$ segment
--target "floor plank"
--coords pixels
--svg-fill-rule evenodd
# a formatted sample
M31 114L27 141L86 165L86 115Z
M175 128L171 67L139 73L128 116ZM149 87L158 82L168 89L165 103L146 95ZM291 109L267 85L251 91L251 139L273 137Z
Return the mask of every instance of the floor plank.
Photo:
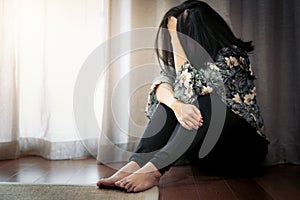
M199 199L199 197L197 193L196 187L193 176L192 171L190 166L180 166L172 168L162 177L159 187L160 189L160 199L163 200L170 200L168 199L176 200L185 199L194 200Z
M195 167L193 167L193 174L198 194L201 200L202 199L212 199L229 200L233 200L237 199L233 192L232 191L228 186L225 181L224 177L217 176L210 174L208 174L200 170Z
M252 179L248 178L229 178L225 180L228 185L231 189L235 195L237 199L246 200L258 200L256 199L265 200L272 200L273 198L259 185Z
M114 173L115 173L117 169L121 168L123 165L123 163L117 163L109 165L110 166L104 165L97 165L95 160L93 160L93 162L88 163L75 174L68 182L68 184L86 184L90 185L94 184L98 182L100 178L104 177L108 177Z
M23 171L30 168L35 165L36 161L36 159L34 158L29 158L27 159L20 159L12 160L8 161L6 165L4 163L2 166L0 172L0 181L3 182L18 182L18 179L12 177L18 177L18 173L19 174ZM2 161L0 162L4 162L6 161Z
M283 200L287 199L292 200L296 200L300 199L300 166L292 165L280 165L278 166L270 167L263 176L255 178L256 182L261 185L264 190L268 192L273 198L274 199L279 200Z
M67 184L69 180L77 174L79 170L83 168L84 166L84 161L78 161L57 161L49 164L48 167L48 172L43 176L33 183L44 183L63 184ZM47 165L46 165L42 168L47 167Z

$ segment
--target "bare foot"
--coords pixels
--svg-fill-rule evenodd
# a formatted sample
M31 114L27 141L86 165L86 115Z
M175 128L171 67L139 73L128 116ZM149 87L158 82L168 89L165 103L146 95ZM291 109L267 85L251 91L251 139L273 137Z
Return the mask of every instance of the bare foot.
M109 187L115 187L115 182L120 180L125 177L140 169L139 165L135 162L133 161L131 161L128 163L111 176L107 178L102 178L97 182L97 186L100 188Z
M124 189L128 192L138 192L146 190L151 188L156 185L158 185L161 175L160 173L154 165L150 162L149 161L146 165L132 174L120 180L115 183L116 186Z

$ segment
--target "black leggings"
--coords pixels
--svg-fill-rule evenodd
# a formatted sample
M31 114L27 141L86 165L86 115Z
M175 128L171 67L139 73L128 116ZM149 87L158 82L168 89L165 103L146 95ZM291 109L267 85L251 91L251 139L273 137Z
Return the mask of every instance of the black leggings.
M199 96L195 104L201 112L204 121L203 126L196 130L188 130L181 126L172 110L164 104L159 104L152 117L148 123L142 138L130 160L137 162L140 168L148 162L152 162L163 175L179 158L187 158L191 163L200 164L200 166L215 169L220 172L235 171L242 169L253 169L261 165L265 158L267 151L267 141L256 133L256 130L249 125L246 121L236 115L229 109L226 110L226 116L223 129L219 139L213 149L205 158L199 159L198 154L210 124L211 112L211 101L210 95Z

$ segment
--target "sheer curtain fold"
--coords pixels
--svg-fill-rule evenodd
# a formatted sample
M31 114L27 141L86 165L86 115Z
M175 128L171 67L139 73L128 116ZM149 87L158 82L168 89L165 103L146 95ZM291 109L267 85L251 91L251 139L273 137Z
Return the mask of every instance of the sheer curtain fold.
M21 155L38 155L50 159L64 159L89 156L89 152L81 142L82 138L78 135L73 117L73 93L75 81L82 64L91 52L105 39L104 14L104 0L79 0L75 1L45 0L1 0L0 33L1 48L0 85L0 159L15 158Z
M19 146L17 140L19 132L18 125L18 103L16 81L17 75L16 71L17 61L16 56L17 34L16 28L17 17L15 16L13 11L17 8L17 1L13 0L8 2L1 0L0 3L1 16L0 21L0 117L0 129L1 139L0 154L0 158L16 158L18 155Z

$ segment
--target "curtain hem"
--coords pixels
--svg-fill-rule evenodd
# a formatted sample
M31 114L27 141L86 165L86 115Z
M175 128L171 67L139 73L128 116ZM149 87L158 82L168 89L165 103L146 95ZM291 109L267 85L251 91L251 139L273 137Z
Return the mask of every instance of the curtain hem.
M46 159L53 160L60 160L69 159L90 157L97 152L97 142L94 138L86 139L82 141L78 140L76 141L54 142L39 138L20 138L19 140L10 142L6 142L0 143L0 160L16 159L21 156L40 156Z

